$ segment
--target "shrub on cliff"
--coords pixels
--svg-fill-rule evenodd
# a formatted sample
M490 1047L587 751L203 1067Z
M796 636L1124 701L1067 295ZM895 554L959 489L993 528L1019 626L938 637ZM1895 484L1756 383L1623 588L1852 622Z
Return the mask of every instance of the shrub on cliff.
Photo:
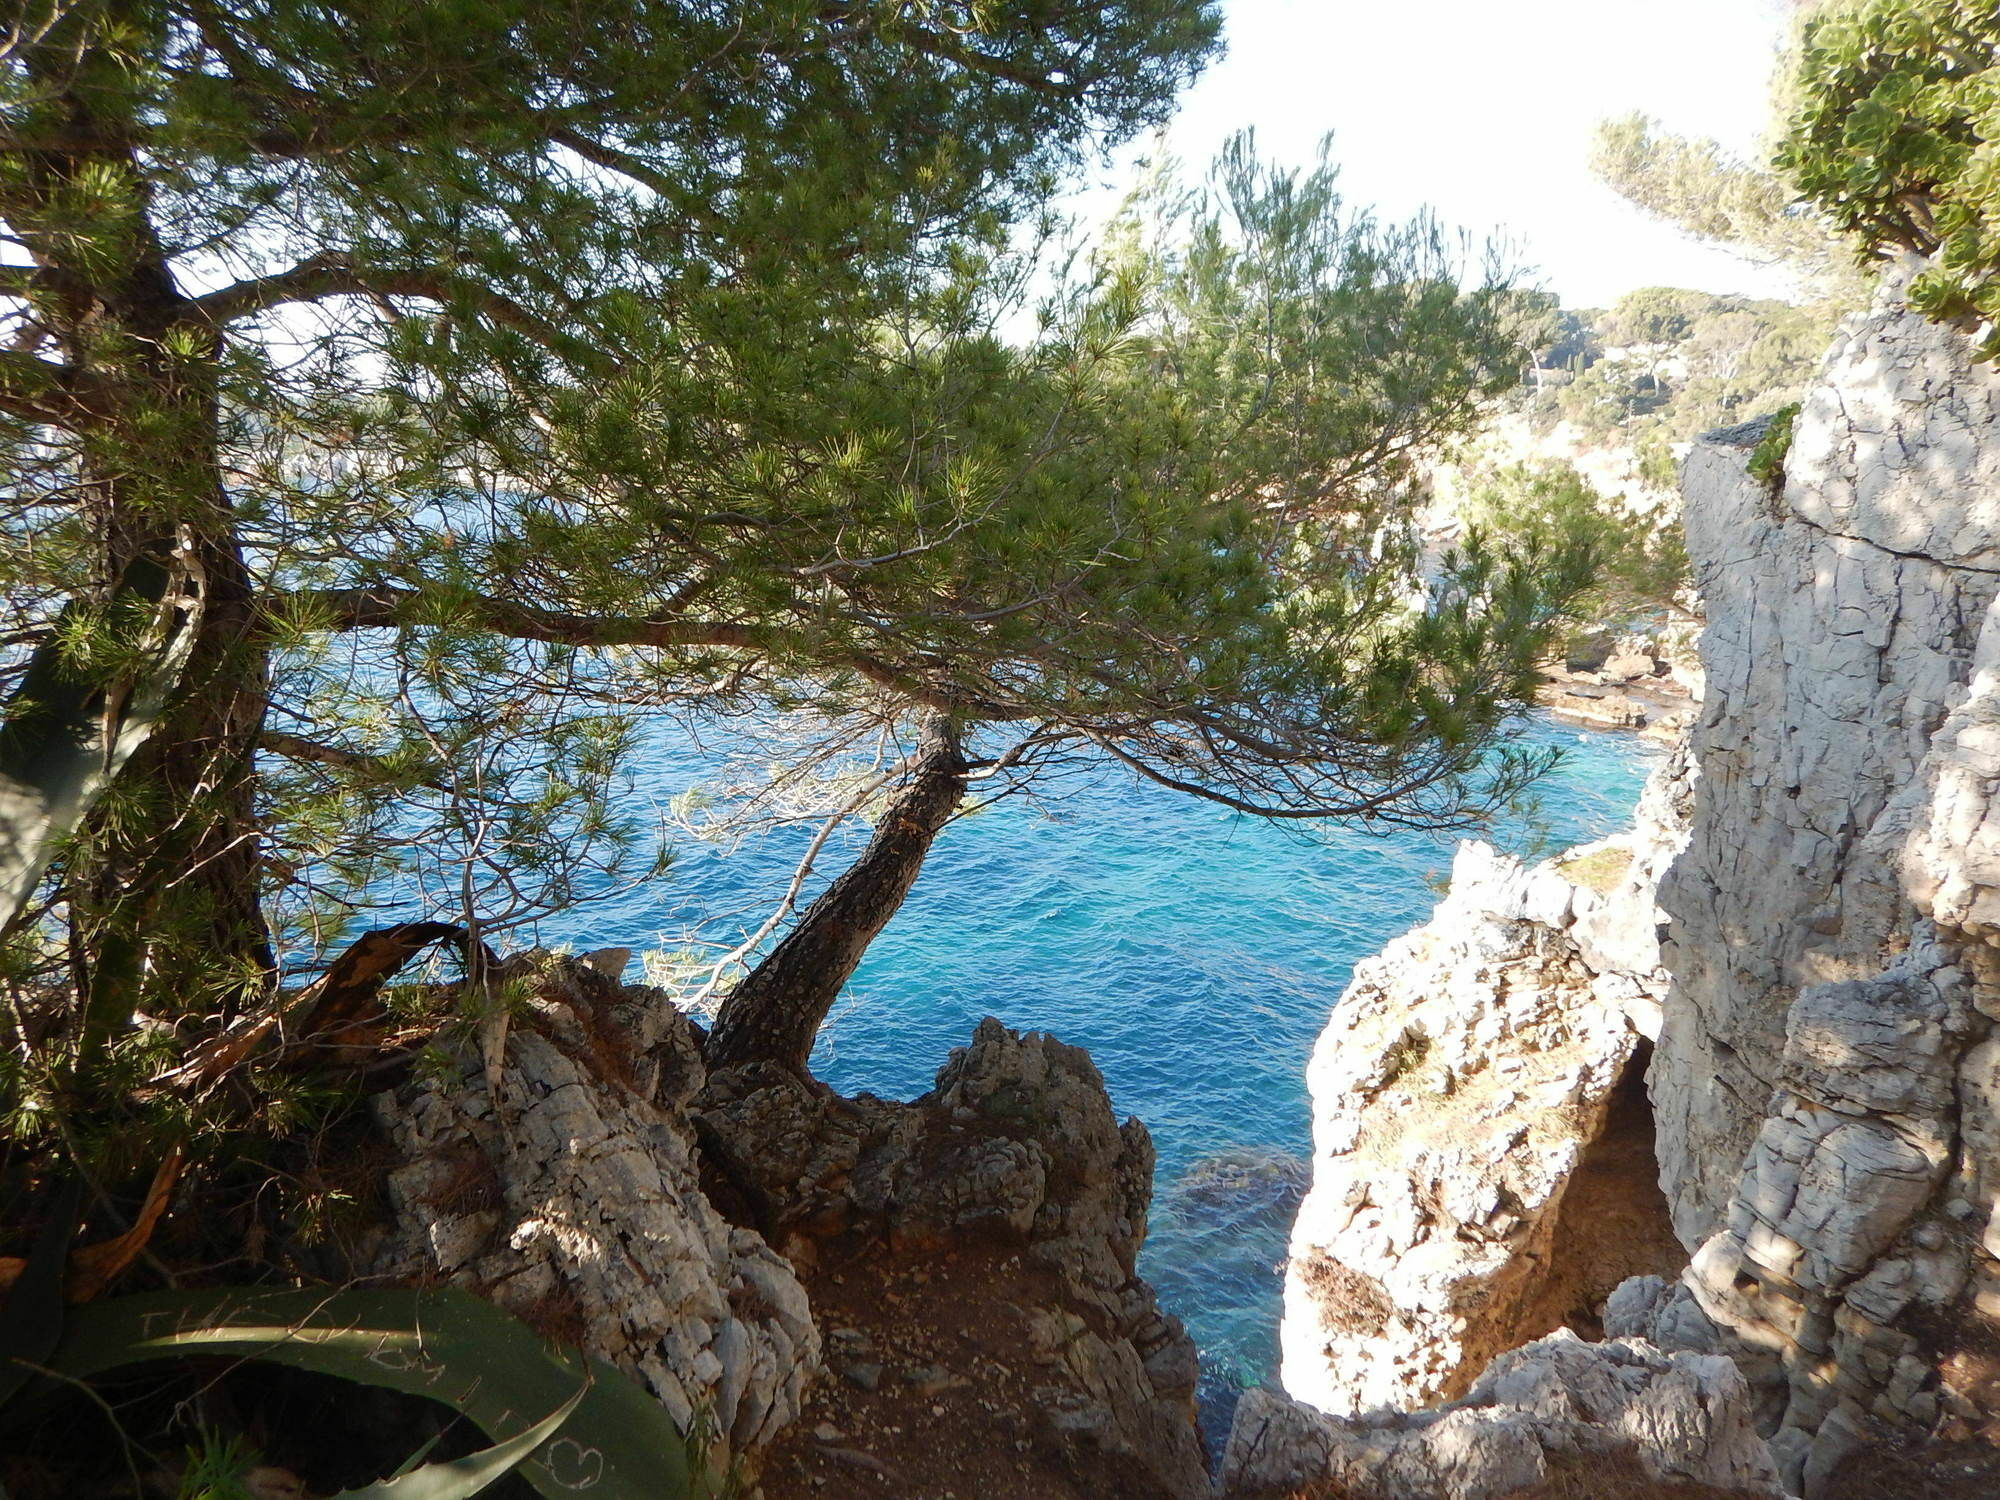
M1985 0L1867 0L1827 7L1807 20L1795 65L1795 94L1791 122L1778 159L1805 197L1872 256L1911 250L1934 260L1909 289L1911 306L1934 318L1982 328L1982 356L2000 358L2000 353L2000 170L2000 11Z

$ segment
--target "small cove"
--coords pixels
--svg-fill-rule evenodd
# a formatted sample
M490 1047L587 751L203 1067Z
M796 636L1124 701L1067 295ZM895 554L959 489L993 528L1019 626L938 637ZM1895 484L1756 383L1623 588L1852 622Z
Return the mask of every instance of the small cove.
M1211 1425L1244 1386L1274 1379L1282 1261L1311 1146L1304 1063L1356 962L1428 916L1455 843L1453 837L1327 828L1310 837L1144 783L1108 766L1070 782L1044 807L1013 798L957 821L941 837L904 909L877 942L821 1037L814 1068L838 1090L907 1098L924 1092L947 1055L986 1014L1088 1048L1121 1111L1144 1119L1159 1151L1151 1232L1141 1265L1167 1309L1186 1321L1202 1351L1204 1412ZM730 853L686 845L665 877L543 925L541 941L577 946L671 944L710 914L713 935L734 938L753 899L777 890L810 833L797 827L745 843ZM1622 827L1658 751L1634 739L1536 723L1532 740L1565 748L1563 764L1536 789L1535 807L1502 819L1486 836L1520 853L1544 853ZM641 769L637 794L661 802L700 784L712 765L689 749L657 748ZM828 879L868 832L850 824L823 855L818 876Z

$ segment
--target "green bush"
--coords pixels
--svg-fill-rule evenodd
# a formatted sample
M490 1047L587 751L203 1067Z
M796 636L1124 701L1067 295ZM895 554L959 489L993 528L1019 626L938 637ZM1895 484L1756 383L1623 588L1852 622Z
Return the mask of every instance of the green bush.
M1798 403L1791 403L1773 414L1768 428L1750 457L1747 466L1749 474L1767 487L1775 490L1782 484L1785 461L1791 445L1795 423L1800 407Z
M1982 326L1980 357L2000 359L2000 9L1989 0L1863 0L1828 8L1807 23L1797 59L1792 118L1777 160L1807 198L1871 257L1908 249L1932 259L1909 290L1911 307L1940 321Z
M1661 521L1632 513L1597 490L1575 467L1563 462L1549 462L1536 465L1515 465L1495 470L1472 492L1465 512L1472 523L1510 548L1528 551L1581 547L1596 559L1595 584L1574 610L1576 618L1594 623L1675 606L1676 597L1688 579L1689 567L1679 521Z

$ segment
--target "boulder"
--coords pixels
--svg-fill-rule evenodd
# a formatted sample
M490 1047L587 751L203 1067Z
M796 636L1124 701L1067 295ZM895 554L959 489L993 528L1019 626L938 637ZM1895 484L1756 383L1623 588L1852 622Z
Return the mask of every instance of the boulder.
M1696 1482L1746 1496L1783 1496L1773 1457L1754 1429L1750 1391L1733 1363L1722 1356L1666 1352L1636 1338L1590 1344L1566 1329L1498 1357L1460 1399L1430 1410L1333 1417L1265 1388L1245 1393L1224 1455L1219 1484L1227 1500L1260 1500L1328 1489L1350 1500L1496 1500L1543 1481L1553 1460L1584 1455L1627 1456L1654 1480Z
M1495 1354L1568 1323L1590 1326L1603 1299L1628 1275L1677 1272L1686 1256L1671 1234L1657 1182L1641 1072L1664 992L1652 887L1683 836L1689 771L1676 755L1653 777L1635 829L1530 868L1477 842L1459 847L1449 892L1430 921L1359 965L1316 1048L1307 1073L1315 1111L1312 1181L1293 1228L1281 1332L1284 1388L1295 1398L1339 1416L1381 1407L1406 1409L1458 1396Z
M365 1271L393 1281L457 1285L487 1297L548 1334L610 1360L650 1388L685 1431L709 1424L725 1458L755 1452L795 1417L820 1361L820 1339L794 1269L754 1231L729 1224L702 1193L687 1103L704 1082L698 1034L659 990L620 987L596 965L533 952L510 962L499 978L528 985L531 998L510 1025L493 1071L475 1047L373 1099L373 1112L392 1153L384 1177L393 1217L370 1245Z

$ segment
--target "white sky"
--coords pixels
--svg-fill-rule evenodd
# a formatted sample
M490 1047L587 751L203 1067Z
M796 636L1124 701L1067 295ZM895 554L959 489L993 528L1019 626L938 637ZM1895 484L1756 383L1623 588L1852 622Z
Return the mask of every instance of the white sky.
M1500 229L1568 306L1604 306L1635 286L1675 285L1756 295L1785 295L1785 278L1718 250L1697 245L1637 211L1591 177L1585 163L1596 122L1638 109L1677 133L1714 137L1733 150L1753 155L1765 124L1769 75L1785 22L1786 0L1225 0L1226 55L1188 93L1167 138L1169 149L1197 170L1233 130L1251 124L1267 157L1305 164L1322 134L1331 129L1346 196L1398 219L1427 204L1446 222L1483 235Z

